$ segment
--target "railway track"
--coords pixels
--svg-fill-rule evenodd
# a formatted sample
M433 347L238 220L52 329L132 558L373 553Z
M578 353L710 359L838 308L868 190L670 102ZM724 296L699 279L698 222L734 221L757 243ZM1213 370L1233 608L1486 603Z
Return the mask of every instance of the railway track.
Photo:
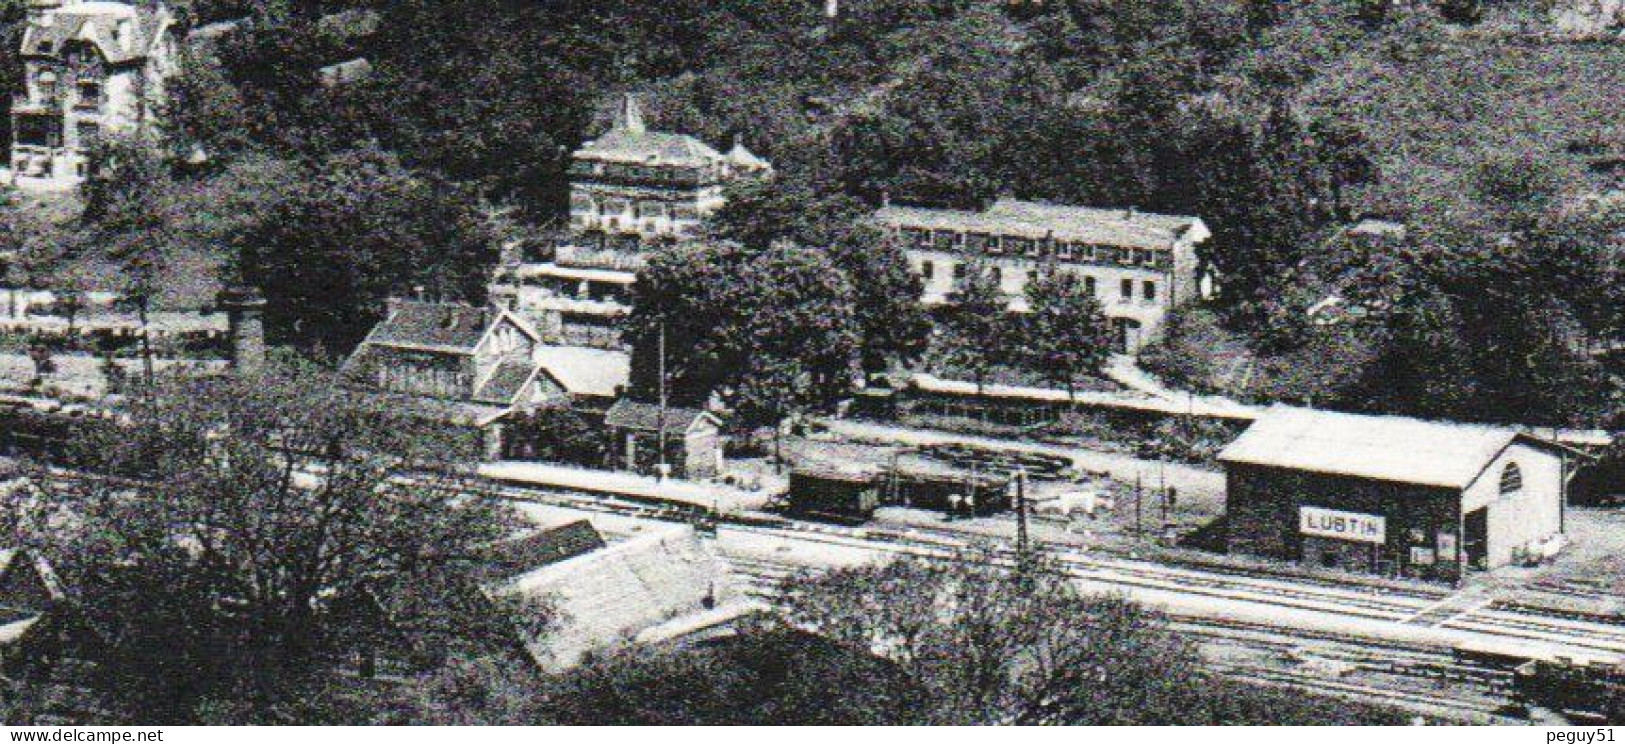
M1070 547L1052 547L1048 552L1076 578L1125 587L1159 590L1294 609L1326 612L1357 619L1402 622L1425 612L1438 601L1438 593L1378 592L1314 584L1308 586L1250 572L1232 573L1204 571L1139 562ZM493 490L504 498L617 516L701 524L713 528L882 553L945 557L970 546L975 539L951 530L924 527L896 528L848 527L789 520L744 520L713 517L701 507L666 507L603 496L501 483ZM1442 627L1516 639L1563 644L1592 651L1619 654L1625 651L1625 623L1598 623L1589 618L1571 618L1530 611L1509 610L1495 605L1444 620Z
M1510 674L1460 664L1446 650L1414 645L1374 643L1366 638L1308 631L1297 631L1233 621L1180 619L1170 624L1171 630L1210 643L1239 645L1262 650L1287 664L1297 653L1349 663L1366 675L1376 675L1390 681L1389 686L1341 679L1311 672L1261 664L1208 662L1209 671L1251 683L1305 690L1319 694L1385 705L1430 716L1479 723L1505 719L1499 712L1509 701ZM729 556L729 561L742 592L769 605L780 600L783 579L806 568L798 564L748 556ZM1445 681L1483 692L1440 689Z

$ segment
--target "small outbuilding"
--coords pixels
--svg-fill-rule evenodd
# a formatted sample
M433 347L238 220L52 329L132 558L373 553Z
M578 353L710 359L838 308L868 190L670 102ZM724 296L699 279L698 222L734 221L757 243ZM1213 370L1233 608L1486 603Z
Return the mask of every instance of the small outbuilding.
M724 464L721 420L705 410L663 406L622 398L605 413L605 426L610 432L612 457L616 466L639 473L655 473L662 461L671 468L670 474L676 477L698 480L719 477L724 469Z
M1438 422L1399 417L1359 415L1277 406L1269 410L1219 455L1227 474L1227 543L1231 552L1354 571L1455 582L1471 569L1484 570L1548 556L1561 546L1572 452L1561 445L1509 428Z

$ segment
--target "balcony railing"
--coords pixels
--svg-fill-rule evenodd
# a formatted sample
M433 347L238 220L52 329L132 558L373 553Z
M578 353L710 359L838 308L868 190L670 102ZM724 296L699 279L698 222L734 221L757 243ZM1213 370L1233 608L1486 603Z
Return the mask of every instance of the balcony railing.
M556 250L555 262L561 266L580 268L605 269L634 272L641 270L646 263L647 257L641 251L610 248L592 248L573 245L561 245Z

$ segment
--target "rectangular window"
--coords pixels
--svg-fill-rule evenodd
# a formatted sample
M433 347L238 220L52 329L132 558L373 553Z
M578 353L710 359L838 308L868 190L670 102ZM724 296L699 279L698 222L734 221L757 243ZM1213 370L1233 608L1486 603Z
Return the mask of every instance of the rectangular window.
M930 282L935 276L935 264L931 261L923 261L920 268L921 274L925 281Z
M85 108L99 108L101 104L102 92L102 85L100 81L94 80L82 80L77 83L79 106Z
M963 280L966 276L967 272L967 268L965 264L962 263L953 265L953 277L956 282Z
M1092 297L1098 297L1097 282L1096 278L1093 276L1085 276L1084 280L1086 292Z
M1132 279L1122 279L1120 289L1121 299L1125 301L1132 301L1134 294L1134 283Z
M1146 280L1143 284L1143 299L1151 303L1157 299L1157 287L1155 282Z

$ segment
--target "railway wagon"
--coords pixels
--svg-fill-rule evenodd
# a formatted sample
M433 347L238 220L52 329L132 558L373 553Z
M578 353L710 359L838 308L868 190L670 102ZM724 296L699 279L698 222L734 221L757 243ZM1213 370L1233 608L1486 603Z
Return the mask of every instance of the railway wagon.
M788 497L790 513L800 516L849 524L857 524L868 521L881 504L881 480L877 472L816 468L799 468L791 472Z
M1007 475L995 473L953 474L899 467L886 474L884 503L943 512L956 516L986 516L1006 510L1010 507L1012 480Z

